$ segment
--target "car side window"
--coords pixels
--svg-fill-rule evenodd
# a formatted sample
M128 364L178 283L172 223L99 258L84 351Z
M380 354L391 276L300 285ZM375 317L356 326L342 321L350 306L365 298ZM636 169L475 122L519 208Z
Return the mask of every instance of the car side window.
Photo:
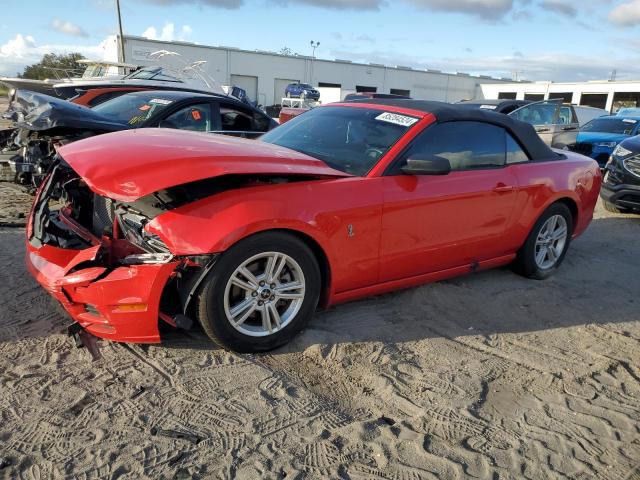
M394 167L393 174L399 173L401 167L406 164L406 159L412 156L437 157L446 158L450 163L453 171L500 167L505 165L506 157L505 129L487 123L468 121L456 121L433 125L419 135L405 152L399 164Z
M562 108L561 106L559 113L558 124L563 125L567 125L571 124L573 120L572 115L571 109L572 108L563 106Z
M257 118L257 113L248 109L244 109L232 104L220 103L219 109L220 113L220 123L222 131L235 132L242 132L267 131L268 127L267 119Z
M557 104L553 103L536 103L525 106L511 113L510 115L518 120L534 125L549 125L554 123Z
M211 115L211 107L209 103L202 103L187 106L175 112L160 122L160 126L166 128L173 128L185 130L206 132L212 130Z
M506 132L506 161L507 165L512 164L526 162L530 160L528 154L524 151L520 145L513 137L510 133Z

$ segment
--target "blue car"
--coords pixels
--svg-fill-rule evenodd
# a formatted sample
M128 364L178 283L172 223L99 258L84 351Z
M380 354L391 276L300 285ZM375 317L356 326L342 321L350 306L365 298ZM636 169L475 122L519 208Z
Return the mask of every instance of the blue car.
M613 151L618 144L628 138L640 134L640 116L618 116L610 115L595 118L583 126L580 130L575 144L570 147L570 149L577 152L595 159L603 169Z
M301 83L292 83L287 86L285 90L285 96L288 98L299 98L313 100L318 101L320 97L320 92L310 85L305 83Z

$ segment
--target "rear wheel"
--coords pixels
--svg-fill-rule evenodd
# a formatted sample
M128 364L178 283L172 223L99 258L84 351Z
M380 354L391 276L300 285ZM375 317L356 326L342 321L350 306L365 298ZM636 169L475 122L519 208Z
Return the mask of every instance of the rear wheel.
M256 235L240 242L223 254L207 278L196 299L197 316L203 328L210 338L224 347L241 352L255 352L271 350L287 342L304 327L314 313L319 298L321 281L319 268L313 253L302 241L291 235L278 232L269 232Z
M604 209L608 211L608 212L622 214L628 213L631 211L628 209L618 207L614 204L605 200L602 201Z
M518 253L515 265L517 271L524 276L536 279L544 279L552 275L561 264L568 250L573 230L573 222L572 215L568 207L561 203L555 203L548 208L538 220L532 229L525 243Z

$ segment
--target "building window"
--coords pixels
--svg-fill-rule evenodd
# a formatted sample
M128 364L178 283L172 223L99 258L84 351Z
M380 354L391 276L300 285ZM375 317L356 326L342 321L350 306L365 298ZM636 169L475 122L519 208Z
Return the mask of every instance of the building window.
M503 99L508 100L506 99L515 100L517 97L517 93L515 92L499 92L498 97L498 99Z
M317 87L334 88L341 88L341 84L337 83L319 82Z
M581 96L580 105L587 106L604 109L606 105L608 97L608 94L591 94L583 93Z
M356 85L356 92L359 93L376 93L377 91L377 87L365 86Z
M622 108L636 108L640 107L640 92L618 92L614 93L612 110L613 114Z
M524 98L525 100L534 101L540 101L544 100L544 94L540 93L525 93Z
M390 90L390 94L403 96L410 97L410 90L404 89L399 89L391 88Z
M573 98L573 93L571 92L560 93L554 92L550 92L548 98L549 100L554 99L562 99L563 103L571 103Z

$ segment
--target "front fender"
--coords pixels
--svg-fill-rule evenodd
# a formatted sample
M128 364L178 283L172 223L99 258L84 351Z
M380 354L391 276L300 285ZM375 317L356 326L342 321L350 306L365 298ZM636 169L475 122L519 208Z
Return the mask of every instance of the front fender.
M223 252L244 238L267 230L291 230L311 238L323 252L328 262L332 280L332 287L339 291L362 287L377 282L378 275L380 226L382 210L381 190L378 179L366 179L355 177L337 179L302 181L282 184L240 188L220 193L162 214L151 221L146 228L150 233L158 235L175 255L193 255Z

